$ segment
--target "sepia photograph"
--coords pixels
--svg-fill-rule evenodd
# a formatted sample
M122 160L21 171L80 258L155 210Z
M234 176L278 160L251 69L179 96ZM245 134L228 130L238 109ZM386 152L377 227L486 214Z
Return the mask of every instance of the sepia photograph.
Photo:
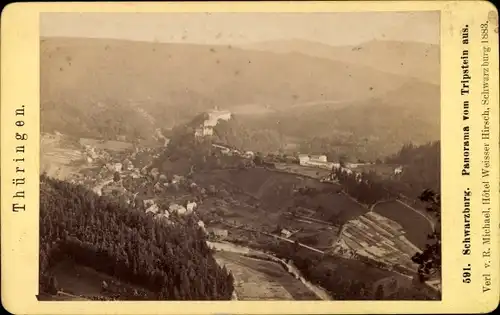
M350 11L346 12L159 12L139 13L43 12L39 14L40 84L39 301L146 301L284 301L441 300L441 34L440 11Z

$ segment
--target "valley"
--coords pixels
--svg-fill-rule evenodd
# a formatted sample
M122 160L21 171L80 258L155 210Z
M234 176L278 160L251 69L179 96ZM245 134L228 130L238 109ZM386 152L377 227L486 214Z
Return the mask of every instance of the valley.
M416 276L416 266L411 264L408 254L397 252L404 267L379 262L377 258L364 254L355 247L347 248L341 236L343 228L358 218L372 211L401 224L407 238L418 247L423 248L426 243L425 236L433 229L427 218L400 200L381 202L370 207L359 202L347 194L341 183L324 181L331 173L321 169L294 164L268 162L267 166L251 165L225 168L226 158L243 162L247 157L228 156L219 151L211 152L221 160L219 167L196 171L192 167L189 174L180 171L175 161L167 169L159 170L154 168L155 160L165 158L161 151L170 152L176 148L168 146L140 147L124 143L117 146L101 145L99 141L88 139L75 140L60 134L59 142L43 140L48 150L57 151L72 143L77 153L71 166L58 164L61 171L51 176L86 185L99 195L121 199L130 205L147 212L152 211L153 216L175 225L179 222L176 218L182 212L172 213L172 205L177 204L186 209L186 205L195 200L196 208L191 213L203 226L210 240L249 247L253 251L267 251L274 257L296 262L303 258L293 258L286 254L288 246L298 246L311 255L327 256L331 259L353 260L370 267L365 267L367 272L379 272L384 278L400 274L410 278ZM282 265L249 257L244 254L222 249L214 255L218 263L229 270L235 278L235 293L239 300L251 300L314 299L319 298L300 281L289 275ZM353 291L353 298L363 298L357 291ZM83 158L93 154L92 162ZM79 165L80 173L75 172L74 165ZM203 146L198 148L195 143L193 150L203 150ZM114 179L113 174L119 174L119 180ZM65 292L76 292L66 287ZM75 142L80 144L79 153ZM222 231L224 236L215 236ZM89 293L79 295L88 297ZM46 135L50 140L54 136Z
M301 150L324 151L326 144L330 152L343 151L355 162L359 159L372 160L392 154L402 145L410 141L420 144L439 139L439 86L434 79L422 81L422 75L407 76L416 73L408 60L391 74L376 67L377 61L360 57L353 61L346 60L346 53L333 54L331 58L320 57L313 53L293 53L294 49L277 54L271 51L250 49L240 47L136 42L118 40L63 38L42 38L41 43L42 82L41 86L42 132L57 131L79 137L138 140L149 140L158 128L169 129L215 107L223 108L234 112L241 127L260 134L260 140L246 143L249 150L265 152L287 150L288 145L301 144ZM405 58L416 58L428 49L432 52L424 62L436 63L436 47L414 46L410 43L374 42L359 50L360 55L369 54L387 56L387 50L405 51ZM141 80L141 90L136 87L135 80ZM92 110L87 113L88 104L92 104ZM164 73L177 73L165 77ZM295 139L290 143L282 139ZM125 60L137 60L131 64ZM353 47L344 47L348 52ZM119 79L114 74L122 73ZM301 125L295 124L299 118Z
M326 36L310 25L335 22L318 15L311 24L290 24L277 33L259 24L271 17L282 22L305 18L299 14L256 15L212 14L195 15L208 24L187 23L190 14L179 13L157 21L158 25L146 31L157 35L137 39L141 27L156 19L153 15L139 23L138 15L112 28L115 35L107 37L104 25L97 36L70 35L56 28L40 36L40 183L39 300L137 300L220 301L441 300L440 143L440 48L436 38L422 41L390 35L383 27L377 36L352 29L358 39L331 27L338 35ZM208 34L222 25L211 21L216 15L236 26ZM261 19L237 31L239 23L253 16ZM69 25L86 20L85 15L60 20ZM96 13L94 22L110 26L112 14L101 20ZM115 36L131 23L135 30L126 36ZM396 21L416 18L397 13ZM435 14L427 13L427 21L440 21ZM285 37L286 31L299 25L303 27ZM381 23L395 22L375 14ZM191 29L191 34L186 30L203 24L203 31ZM313 33L296 38L301 31ZM182 31L172 32L182 24Z

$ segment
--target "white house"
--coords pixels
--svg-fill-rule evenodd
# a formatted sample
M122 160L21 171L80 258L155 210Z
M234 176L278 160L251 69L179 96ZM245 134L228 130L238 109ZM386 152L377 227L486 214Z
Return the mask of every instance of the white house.
M121 172L122 170L122 163L115 163L114 166L114 170L117 172Z
M302 165L306 165L308 161L309 163L310 158L309 155L305 154L299 154L299 164Z
M188 202L186 206L186 210L190 213L194 211L196 209L197 205L197 203L195 202Z
M285 229L282 229L280 232L280 233L283 237L288 238L292 235L292 232L289 231Z
M184 207L180 205L176 204L171 204L169 207L168 211L171 213L176 213L182 215L186 213L187 211L188 210Z
M150 213L150 212L154 214L158 213L159 209L157 205L155 204L153 204L146 209L146 213Z
M209 234L210 234L215 237L219 239L225 238L228 236L228 232L226 229L214 228L209 228L208 230Z
M205 136L212 136L213 134L213 127L211 126L204 126L202 130L202 135Z
M184 181L184 177L179 175L173 175L172 184L180 183L183 179Z
M402 173L403 172L403 168L404 167L400 166L394 169L394 175L397 175Z

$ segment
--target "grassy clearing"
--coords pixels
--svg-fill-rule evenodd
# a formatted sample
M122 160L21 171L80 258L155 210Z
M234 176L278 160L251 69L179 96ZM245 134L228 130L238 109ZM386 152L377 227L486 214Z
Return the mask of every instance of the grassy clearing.
M61 262L54 267L51 270L57 280L59 290L63 291L72 295L80 297L99 296L107 296L107 294L102 291L102 283L104 280L108 284L110 291L119 292L125 289L128 291L136 289L144 292L144 289L130 284L119 281L115 278L97 271L91 268L77 264L68 260L66 260ZM152 293L148 292L152 297Z
M47 135L42 135L40 145L40 168L41 172L46 172L49 176L61 179L67 179L77 174L81 168L86 166L84 161L82 152L73 146L71 145L67 145L63 138Z
M240 193L255 199L254 202L265 208L268 214L282 213L292 208L303 207L311 210L316 218L329 221L334 215L341 223L365 213L367 210L344 195L336 193L338 186L320 182L314 179L283 172L274 171L262 168L218 171L208 173L196 174L194 180L202 185L214 185L218 187L223 187L234 194ZM308 187L318 190L313 194L305 194L301 195L296 192L300 187Z
M275 163L276 170L277 169L281 171L284 171L309 177L320 179L330 174L330 170L311 167L306 167L296 164Z
M304 230L296 233L289 238L295 240L301 243L315 248L322 249L326 249L331 247L333 243L337 240L337 230L318 230L311 229L309 230Z
M104 141L96 139L86 138L80 138L80 144L83 145L91 145L91 146L101 150L119 151L123 151L132 149L133 145L129 142L117 141L112 140Z

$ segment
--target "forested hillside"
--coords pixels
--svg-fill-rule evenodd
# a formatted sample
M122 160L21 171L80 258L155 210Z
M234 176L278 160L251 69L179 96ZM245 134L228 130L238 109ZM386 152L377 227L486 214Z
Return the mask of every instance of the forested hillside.
M440 92L439 87L417 81L413 81L383 95L359 101L347 102L340 104L327 104L304 107L292 107L288 110L261 116L245 118L245 124L264 130L269 129L276 130L280 135L294 138L298 140L301 152L305 152L317 154L326 154L330 160L338 160L343 154L352 162L363 160L375 161L377 157L381 159L398 151L402 145L411 142L419 145L440 139L440 131L439 98ZM411 97L414 90L425 91L425 97Z
M220 121L214 129L215 141L227 144L241 150L249 150L257 152L275 152L281 148L284 145L282 135L275 129L267 128L269 129L261 129L253 127L251 124L246 124L240 120L238 116L233 116L233 118L228 121Z
M392 188L411 197L419 196L424 190L428 189L438 193L441 191L440 186L441 164L440 151L440 141L437 141L418 146L413 144L404 145L395 155L387 158L386 162L390 164L398 164L403 167L403 171L396 179L396 184Z
M401 166L401 173L388 176L382 176L373 170L362 172L358 176L355 172L349 174L339 169L333 171L334 178L336 178L348 193L359 201L366 204L371 205L379 201L392 199L402 197L400 194L414 202L424 190L440 191L440 141L438 141L418 146L411 144L404 145L397 153L387 158L385 163L396 166Z
M119 280L134 284L154 293L154 297L141 295L141 292L127 293L120 298L131 299L208 300L229 300L233 290L233 276L223 268L219 267L206 243L203 233L192 219L184 219L177 224L170 225L129 207L125 204L99 196L83 187L45 177L42 174L40 186L40 262L41 292L57 292L57 282L52 273L53 268L62 261L69 261L86 266L115 277Z

